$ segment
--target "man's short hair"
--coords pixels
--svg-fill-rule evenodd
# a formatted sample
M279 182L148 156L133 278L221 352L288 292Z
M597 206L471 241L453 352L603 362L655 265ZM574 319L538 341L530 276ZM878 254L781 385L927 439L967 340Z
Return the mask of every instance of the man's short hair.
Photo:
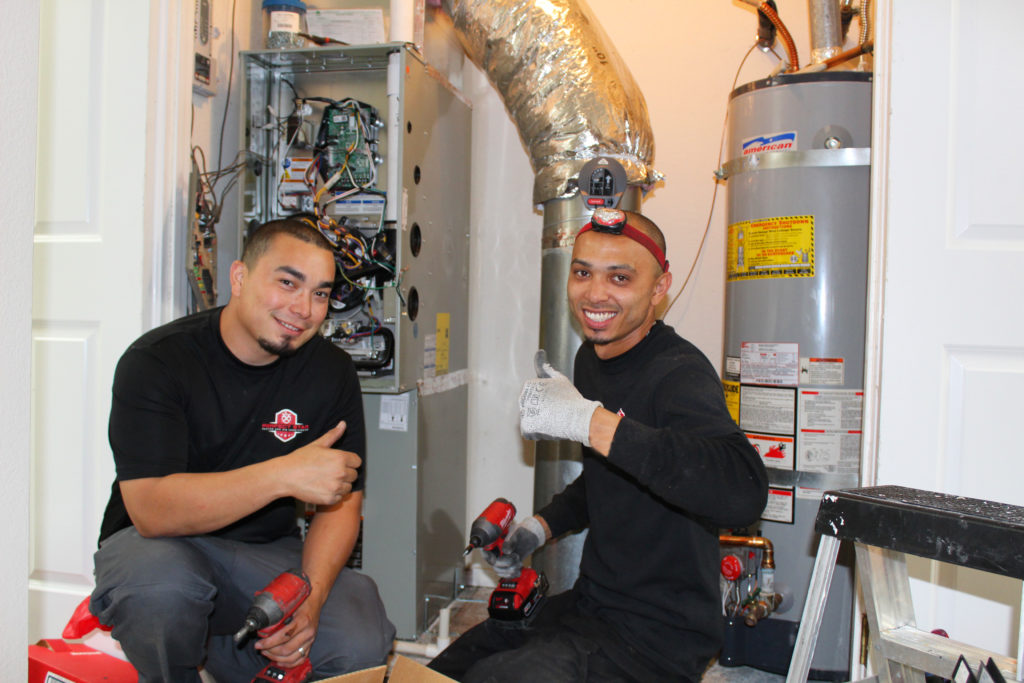
M658 226L650 219L638 213L629 211L625 211L627 219L627 224L635 228L653 240L657 246L661 249L663 254L667 254L667 250L666 241L664 235Z
M284 218L270 221L258 227L252 231L244 246L241 261L251 268L268 249L274 238L279 235L288 235L333 253L334 249L330 242L308 219L296 218Z

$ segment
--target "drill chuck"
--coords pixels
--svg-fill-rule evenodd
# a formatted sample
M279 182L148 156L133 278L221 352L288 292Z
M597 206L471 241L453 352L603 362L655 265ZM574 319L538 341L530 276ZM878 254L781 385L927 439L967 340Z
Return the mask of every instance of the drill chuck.
M464 552L464 556L468 555L474 548L479 547L489 550L499 549L516 514L516 508L512 503L503 498L496 498L473 523L471 527L469 543Z
M474 548L490 546L503 535L500 527L483 519L479 519L474 522L470 538L463 555L467 556Z
M257 620L251 617L247 617L243 626L233 637L233 639L236 645L240 645L251 635L259 630L260 626Z
M268 636L289 622L294 612L310 594L311 588L308 578L300 570L292 569L282 573L264 589L257 593L246 615L244 624L234 636L234 642L239 645L254 633L258 633L262 638Z

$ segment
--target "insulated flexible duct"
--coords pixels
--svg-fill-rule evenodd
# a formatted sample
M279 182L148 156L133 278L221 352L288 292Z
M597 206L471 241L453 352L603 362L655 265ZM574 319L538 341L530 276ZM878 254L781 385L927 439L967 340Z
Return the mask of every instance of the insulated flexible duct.
M625 167L629 184L648 185L662 177L650 166L655 149L645 101L635 81L583 0L443 0L444 10L450 15L469 58L483 70L504 101L530 157L535 176L533 199L536 204L575 194L575 180L583 163L596 156L614 157Z

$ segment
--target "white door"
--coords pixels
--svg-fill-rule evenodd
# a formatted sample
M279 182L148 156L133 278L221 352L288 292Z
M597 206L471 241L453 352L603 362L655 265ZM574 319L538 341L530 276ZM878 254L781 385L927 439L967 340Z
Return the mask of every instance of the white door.
M147 79L149 56L149 3L135 0L45 0L41 4L37 195L33 274L31 543L28 642L44 637L58 637L73 608L92 589L92 554L114 471L105 433L113 368L121 352L143 329L147 287L144 195L146 175Z
M1019 67L1019 28L1024 22L1024 4L1016 0L884 0L878 7L880 37L876 113L876 154L885 155L873 169L886 175L875 182L876 219L886 231L876 483L901 485L1024 506L1024 462L1020 432L1024 385L1024 169L1019 160L1019 133L1024 116L1024 86ZM953 638L1015 656L1022 582L919 560L911 565L917 622L922 629L944 628Z

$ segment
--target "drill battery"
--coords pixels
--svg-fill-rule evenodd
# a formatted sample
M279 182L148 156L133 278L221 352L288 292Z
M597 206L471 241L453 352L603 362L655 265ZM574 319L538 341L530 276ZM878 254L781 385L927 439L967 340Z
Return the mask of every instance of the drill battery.
M514 578L502 578L491 594L488 604L488 612L492 618L504 621L528 621L535 615L546 596L548 588L548 582L543 572L539 573L531 568L523 568L519 576Z
M252 683L305 683L312 675L312 665L309 659L305 658L298 666L288 669L280 667L274 664L269 664L253 679Z

